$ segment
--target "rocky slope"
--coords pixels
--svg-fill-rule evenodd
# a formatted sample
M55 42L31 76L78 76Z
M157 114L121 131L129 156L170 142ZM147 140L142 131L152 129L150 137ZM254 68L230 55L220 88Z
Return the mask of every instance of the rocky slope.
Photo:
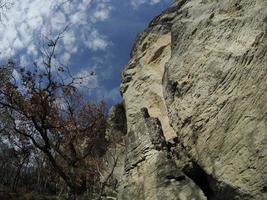
M125 144L120 150L121 161L113 178L118 180L117 193L114 197L122 200L133 199L139 200L170 199L223 199L227 200L236 199L267 199L267 19L267 1L261 0L178 0L168 9L152 21L147 29L138 36L133 48L130 61L123 72L121 90L125 112L120 109L120 115L125 115L126 120L118 120L128 127L122 135L120 129L111 128L109 134L120 138ZM112 113L116 113L118 107L114 107Z

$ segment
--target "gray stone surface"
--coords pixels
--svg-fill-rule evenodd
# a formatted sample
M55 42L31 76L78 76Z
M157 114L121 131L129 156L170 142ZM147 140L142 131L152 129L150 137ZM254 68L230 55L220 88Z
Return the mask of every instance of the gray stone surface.
M193 0L188 2L179 10L172 27L172 55L167 65L163 82L166 103L171 124L187 152L203 169L215 179L238 191L242 195L248 194L248 199L267 199L266 189L267 179L267 79L267 1L257 0L251 0L203 1Z
M122 75L121 92L123 96L127 122L127 134L124 139L125 145L123 173L117 178L121 180L118 198L122 200L183 199L214 199L218 200L245 199L253 199L258 200L267 199L267 67L267 0L178 0L168 9L152 21L147 29L138 36L131 54L131 58ZM141 107L147 108L140 112Z
M173 130L170 126L169 119L167 115L167 110L164 101L163 94L162 79L164 72L164 67L167 61L170 59L171 43L170 24L155 23L150 25L144 32L139 34L134 45L129 63L123 72L122 77L121 91L125 103L128 129L135 124L134 118L135 114L139 112L142 107L146 107L152 117L160 118L165 137L169 139L175 137L175 134ZM165 21L162 19L158 19L158 21ZM171 12L167 16L172 15Z
M124 171L126 151L125 144L125 140L127 132L127 127L126 116L124 107L123 102L119 104L115 105L110 109L107 124L106 134L106 138L109 144L108 149L104 158L106 165L102 170L101 173L102 174L101 181L104 190L102 195L102 199L105 200L117 199L118 193L120 189L124 182Z
M124 200L130 200L134 199L139 200L160 200L165 199L172 200L195 199L206 199L203 193L196 184L185 175L177 166L174 160L168 153L166 143L159 120L155 118L150 117L146 109L141 109L143 110L134 116L137 122L129 131L126 143L127 150L126 151L125 174L124 184L119 194L119 199Z

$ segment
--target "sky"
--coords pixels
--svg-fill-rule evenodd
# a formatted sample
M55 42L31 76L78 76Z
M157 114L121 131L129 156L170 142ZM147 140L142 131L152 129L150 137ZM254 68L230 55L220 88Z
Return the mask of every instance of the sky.
M1 15L0 28L0 64L4 64L8 59L12 58L21 66L31 66L32 63L40 61L40 48L44 45L46 37L53 38L67 26L67 27L57 49L57 59L62 63L68 66L73 74L78 75L90 74L93 70L96 74L87 79L84 83L90 90L90 96L94 102L104 98L108 105L110 106L121 101L121 97L119 91L120 80L122 70L129 60L130 52L135 38L139 32L143 31L154 17L158 15L172 3L172 0L69 0L32 0L11 0L12 5Z

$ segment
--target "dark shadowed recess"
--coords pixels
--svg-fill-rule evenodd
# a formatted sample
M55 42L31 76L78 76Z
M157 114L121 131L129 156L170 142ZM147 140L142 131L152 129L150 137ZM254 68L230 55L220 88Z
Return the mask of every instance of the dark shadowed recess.
M233 188L233 187L227 184L220 182L212 177L212 176L206 173L196 162L192 162L192 165L188 166L186 166L183 170L184 173L191 179L195 182L195 184L199 186L207 198L209 200L247 200L252 199L250 195L245 193L237 188Z

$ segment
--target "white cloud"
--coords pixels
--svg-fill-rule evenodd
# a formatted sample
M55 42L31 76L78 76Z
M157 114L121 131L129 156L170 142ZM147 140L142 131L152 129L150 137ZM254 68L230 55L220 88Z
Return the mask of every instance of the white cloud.
M21 56L20 57L20 66L27 66L29 64L29 60L28 59L26 56L27 55L23 55Z
M83 25L87 24L87 17L86 13L78 12L77 12L70 14L69 19L69 20L71 24L79 25Z
M63 44L65 48L65 50L72 54L76 53L78 50L76 43L78 42L75 34L73 31L69 31L65 33L63 39L62 37Z
M94 26L95 22L106 20L109 16L112 9L109 0L98 0L94 1L90 0L75 0L68 2L65 0L16 0L11 9L8 10L5 17L0 25L0 60L16 56L18 52L25 52L29 57L35 56L36 57L38 53L37 49L41 47L40 40L41 35L52 36L63 30L68 25L70 26L65 34L61 45L58 54L61 54L64 61L69 60L71 55L77 52L81 46L89 48L93 51L104 50L108 44L106 37L101 34ZM24 62L27 58L23 58ZM19 57L23 57L20 54Z
M86 46L91 49L96 51L98 50L102 50L106 49L107 45L108 47L108 42L103 35L99 34L100 33L96 30L94 30L90 33L89 37L86 42Z
M145 4L154 5L159 3L163 1L164 0L130 0L130 3L133 7L134 8L136 9L137 8L143 4Z
M119 88L113 88L112 90L108 91L107 92L104 97L104 98L113 102L114 103L118 102L121 98L120 92L118 91L120 91Z
M68 65L70 61L71 57L71 54L67 52L64 52L60 57L60 63L65 64L63 65Z
M97 89L97 88L99 85L98 81L98 77L96 73L95 75L95 69L89 68L85 68L87 69L82 69L77 75L76 73L76 77L80 77L81 79L82 80L77 80L77 82L75 83L78 88L81 88L86 87L88 89Z
M107 19L108 19L110 11L112 10L112 7L110 5L103 3L101 3L97 5L96 9L93 13L92 18L92 22L103 21Z
M23 44L19 38L16 38L15 41L14 41L12 46L16 49L20 49L23 48Z
M38 52L35 45L34 44L30 44L27 48L27 54L34 55L32 56L37 56Z
M62 29L65 25L66 27L67 22L66 21L66 17L64 13L62 12L56 12L54 16L50 19L51 28L53 31L54 33L55 31L58 32L62 31Z
M115 87L115 88L108 90L104 88L102 88L99 90L95 91L97 100L100 101L98 100L103 100L107 102L109 102L113 104L118 102L121 101L121 96L119 90L119 88Z

